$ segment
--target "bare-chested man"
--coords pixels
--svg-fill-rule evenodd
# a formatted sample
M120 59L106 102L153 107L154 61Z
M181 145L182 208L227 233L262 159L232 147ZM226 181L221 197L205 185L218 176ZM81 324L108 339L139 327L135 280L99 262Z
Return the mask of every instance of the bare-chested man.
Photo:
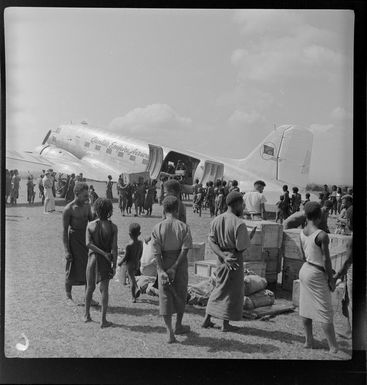
M89 186L83 182L77 182L74 189L75 199L66 205L63 212L63 239L66 262L66 279L65 283L66 295L68 299L72 300L71 290L73 285L86 285L86 270L88 259L88 249L86 246L86 229L89 221L94 220L89 202Z

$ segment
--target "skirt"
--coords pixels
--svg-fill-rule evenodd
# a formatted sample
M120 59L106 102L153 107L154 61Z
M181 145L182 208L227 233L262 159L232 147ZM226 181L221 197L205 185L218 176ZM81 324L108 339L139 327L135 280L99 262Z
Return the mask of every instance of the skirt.
M162 315L171 315L177 313L184 313L187 295L188 277L188 263L186 257L177 268L175 278L171 285L162 285L161 280L158 280L159 298L159 307L160 305L159 314ZM180 249L176 251L162 251L163 267L165 271L175 263L181 251Z
M306 262L303 265L299 273L300 285L300 295L299 312L300 316L311 319L315 321L326 323L333 323L333 313L331 297L331 292L328 283L327 274Z
M66 266L66 282L72 285L86 285L86 271L88 260L88 250L86 246L86 230L79 230L69 229L69 245L71 253L73 257L72 262L67 261Z
M239 267L235 270L229 270L226 265L218 262L216 272L216 285L209 298L206 310L207 314L222 320L235 321L242 320L243 313L244 293L244 274L242 254L238 253L238 261Z

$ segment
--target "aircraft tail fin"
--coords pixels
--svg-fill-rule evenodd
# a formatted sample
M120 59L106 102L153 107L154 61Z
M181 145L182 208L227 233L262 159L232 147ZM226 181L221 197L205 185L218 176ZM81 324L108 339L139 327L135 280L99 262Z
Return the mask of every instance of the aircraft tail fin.
M265 179L279 181L299 187L305 187L308 182L308 178L310 165L313 139L313 134L309 130L291 125L282 125L270 133L245 159L239 160L239 167L262 177Z

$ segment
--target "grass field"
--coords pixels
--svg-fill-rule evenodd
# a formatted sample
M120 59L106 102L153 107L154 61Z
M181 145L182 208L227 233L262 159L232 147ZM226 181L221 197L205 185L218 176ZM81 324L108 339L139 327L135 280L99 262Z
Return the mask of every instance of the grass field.
M238 332L225 334L216 329L207 330L200 327L205 310L187 306L183 323L191 325L191 334L178 337L179 343L170 345L165 343L166 336L163 321L158 314L158 298L142 295L136 304L130 303L129 288L114 279L110 282L110 305L107 317L115 325L104 330L99 327L100 311L92 308L93 323L86 324L82 323L84 287L73 287L74 303L70 305L65 299L64 286L64 255L62 243L62 218L63 200L57 200L56 214L43 215L41 205L30 207L25 203L23 184L18 207L6 207L5 332L5 353L7 357L129 357L176 358L220 358L326 360L334 359L338 360L349 359L351 355L351 341L339 340L340 350L337 355L330 355L327 350L327 344L318 323L314 327L316 346L313 350L303 350L304 336L300 318L296 312L279 316L268 321L242 321L233 323L243 328ZM141 224L143 237L149 235L152 228L161 219L161 207L154 204L153 217L121 217L115 202L113 219L119 230L119 247L123 247L128 241L128 225L135 220ZM192 210L187 207L188 221L195 242L206 242L210 218L205 211L202 218L192 214ZM28 350L21 352L16 349L16 343L24 343L23 332L29 341ZM289 300L290 293L276 292L277 301ZM338 310L335 317L336 328L342 328L343 319ZM189 277L190 282L197 282L199 278L194 275L191 266ZM97 185L97 193L102 194L103 185ZM100 302L98 288L93 297Z

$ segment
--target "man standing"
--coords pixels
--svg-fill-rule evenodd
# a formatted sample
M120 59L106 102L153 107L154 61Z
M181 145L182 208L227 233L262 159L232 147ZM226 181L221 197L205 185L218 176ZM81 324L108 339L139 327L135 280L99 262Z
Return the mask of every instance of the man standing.
M265 181L259 180L254 183L254 191L249 192L245 194L244 198L245 208L246 219L253 219L257 220L262 219L266 220L265 205L266 199L263 193L264 187L266 186Z
M77 182L74 189L75 199L66 205L63 212L63 241L66 259L66 277L65 286L67 299L72 300L71 290L73 285L86 285L86 270L88 258L88 249L86 246L86 229L89 221L93 220L91 209L89 202L89 189L87 184L83 182Z
M250 241L246 225L240 217L242 216L243 198L241 193L233 191L226 197L226 203L228 207L227 211L216 218L212 221L208 240L211 248L217 256L216 285L209 298L206 310L206 315L202 327L207 328L215 326L211 321L211 317L215 317L223 320L222 332L237 330L237 328L229 324L229 321L238 321L242 319L244 295L244 280L243 257L243 251L249 247Z
M284 200L283 209L283 219L287 219L290 214L290 198L289 194L288 187L287 185L283 185L282 189L283 191Z

